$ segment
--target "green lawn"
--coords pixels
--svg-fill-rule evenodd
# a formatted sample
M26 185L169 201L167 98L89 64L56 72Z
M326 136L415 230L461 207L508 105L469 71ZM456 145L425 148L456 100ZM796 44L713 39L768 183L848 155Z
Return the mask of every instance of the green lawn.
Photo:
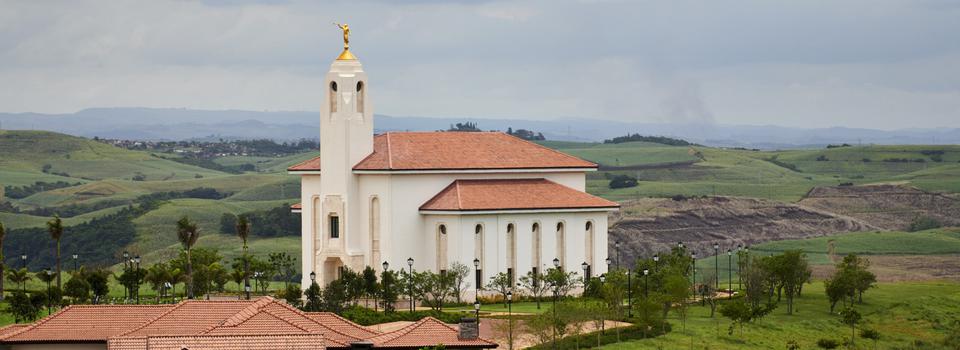
M709 308L697 305L690 308L685 331L675 312L671 312L669 319L674 331L662 337L608 345L604 349L748 349L784 349L788 340L798 341L801 349L816 349L816 341L822 337L838 340L850 336L850 328L841 324L838 317L830 314L828 302L823 292L823 283L816 282L804 288L804 296L796 300L795 315L787 315L783 304L769 316L757 323L746 324L742 338L737 330L732 336L727 334L730 322L718 314L715 318L709 318ZM881 284L864 295L864 304L855 306L864 316L867 328L878 330L881 334L880 349L909 348L917 340L930 344L939 342L944 336L947 326L960 318L960 284L946 282ZM856 341L859 349L872 349L873 344L857 337Z

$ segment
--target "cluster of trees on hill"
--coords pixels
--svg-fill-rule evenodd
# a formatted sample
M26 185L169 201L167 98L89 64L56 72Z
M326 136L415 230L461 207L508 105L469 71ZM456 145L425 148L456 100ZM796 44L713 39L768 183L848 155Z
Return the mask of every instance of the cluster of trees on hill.
M447 131L468 132L478 132L483 131L478 128L476 122L465 122L461 123L451 124Z
M224 154L231 155L272 156L286 155L319 149L319 142L315 140L303 139L293 142L285 142L279 143L269 139L239 140L219 140L214 142L204 141L142 141L134 140L102 139L95 137L94 140L126 149L152 151L167 153L177 152L194 158L213 158Z
M536 132L524 129L513 130L512 127L508 127L507 134L526 140L531 141L539 141L546 140L545 136L540 132Z
M153 193L139 196L132 200L104 200L91 203L77 204L72 204L61 206L47 207L43 207L26 210L22 210L9 202L0 202L0 212L6 212L24 214L36 216L50 216L57 215L65 218L72 217L108 208L137 203L151 201L159 201L183 198L212 199L222 199L228 197L231 193L222 193L213 188L203 187L196 188L184 191L173 191Z
M38 181L31 185L17 186L4 186L4 192L6 197L17 199L25 198L37 193L62 188L76 186L81 184L80 182L74 183L70 183L65 181L49 182Z
M299 215L295 214L291 212L288 203L277 207L262 211L253 211L244 213L239 216L229 213L222 214L220 221L220 232L226 234L236 234L236 227L239 217L245 217L252 225L252 234L256 236L265 237L298 236L301 234L301 221Z
M673 146L698 146L698 145L684 140L662 136L646 136L635 133L604 140L604 144L616 144L630 142L647 142L656 143Z

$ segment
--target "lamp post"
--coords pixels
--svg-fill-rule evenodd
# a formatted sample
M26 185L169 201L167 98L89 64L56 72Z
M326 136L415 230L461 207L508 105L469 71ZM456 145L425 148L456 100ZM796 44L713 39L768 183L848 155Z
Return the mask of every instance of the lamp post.
M552 301L553 321L555 325L557 322L556 305L558 297L558 290L559 286L555 282L551 282L551 286L553 287L553 303ZM553 335L552 346L553 349L556 349L556 344L557 338L556 327L551 327ZM555 259L555 265L559 266L559 261Z
M586 293L586 289L589 283L590 277L588 274L589 264L585 263L587 262L582 262L581 267L581 268L583 272L584 289L582 295L581 293L582 298Z
M21 261L21 269L26 269L26 264L27 256L24 252L20 257ZM21 282L22 290L23 291L25 292L25 282L26 284L25 280L22 284Z
M122 256L123 261L124 265L124 273L125 271L126 273L129 268L129 252L127 251L123 251ZM126 303L128 299L128 292L130 288L128 288L130 287L125 285L124 288L124 303Z
M140 271L140 265L141 259L139 255L137 255L133 260L136 265L135 275L136 279L136 288L135 292L136 296L136 303L139 304L140 302L140 293L139 295L140 287L140 282L141 278Z
M247 300L251 299L250 298L251 292L251 285L248 283L250 282L245 282L244 286L244 290L246 295Z
M512 347L513 328L512 309L512 290L508 290L506 294L508 310L508 320L509 332L511 340L510 342Z
M653 256L653 260L655 264L655 271L657 271L659 266L659 256L660 255L656 254Z
M605 260L605 262L608 266L608 272L610 269L610 267L613 263L612 259L609 257L608 256Z
M684 248L683 242L682 241L678 241L677 247L682 249L683 248Z
M643 270L644 280L644 298L646 299L648 296L648 281L649 269L645 269Z
M715 242L713 246L715 255L715 275L716 279L715 284L716 289L719 290L719 267L718 263L719 255L719 244Z
M475 313L475 317L477 321L478 325L479 323L479 314L481 307L481 302L480 304L479 300L475 300L474 305Z
M51 283L53 274L52 268L48 267L45 271L46 274L48 278L47 279L47 306L48 316L51 312Z
M601 292L605 283L605 278L606 280L605 274L601 274L599 277L599 279L601 283ZM601 333L603 333L605 326L605 320L601 320Z
M628 265L627 267L628 287L627 293L628 291L628 318L632 318L632 273L631 269Z
M732 298L733 293L732 286L732 250L728 248L727 252L728 256L728 292L729 298Z
M481 272L480 266L481 262L478 258L474 258L473 262L475 269L475 299L479 304L479 291L482 284L480 272Z
M410 257L406 260L409 268L408 283L408 291L410 298L410 312L414 312L414 299L412 285L413 280L412 277L412 267L414 263L414 258Z
M72 258L74 263L74 271L78 271L78 254L72 254Z

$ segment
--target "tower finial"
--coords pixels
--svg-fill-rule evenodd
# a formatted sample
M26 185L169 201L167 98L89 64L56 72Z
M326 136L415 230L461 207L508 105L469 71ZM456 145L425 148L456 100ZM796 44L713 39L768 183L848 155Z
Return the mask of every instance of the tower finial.
M349 50L349 39L350 29L348 24L344 23L343 24L339 23L333 23L343 31L343 35L344 47L343 51L337 59L338 60L356 60L356 58Z

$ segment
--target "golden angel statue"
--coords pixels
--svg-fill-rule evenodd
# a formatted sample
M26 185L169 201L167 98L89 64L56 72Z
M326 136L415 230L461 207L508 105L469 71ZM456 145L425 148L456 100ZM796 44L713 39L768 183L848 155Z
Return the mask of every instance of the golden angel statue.
M343 31L343 35L344 47L345 50L349 48L349 38L350 30L349 25L345 23L343 24L337 23L333 23L336 25Z

